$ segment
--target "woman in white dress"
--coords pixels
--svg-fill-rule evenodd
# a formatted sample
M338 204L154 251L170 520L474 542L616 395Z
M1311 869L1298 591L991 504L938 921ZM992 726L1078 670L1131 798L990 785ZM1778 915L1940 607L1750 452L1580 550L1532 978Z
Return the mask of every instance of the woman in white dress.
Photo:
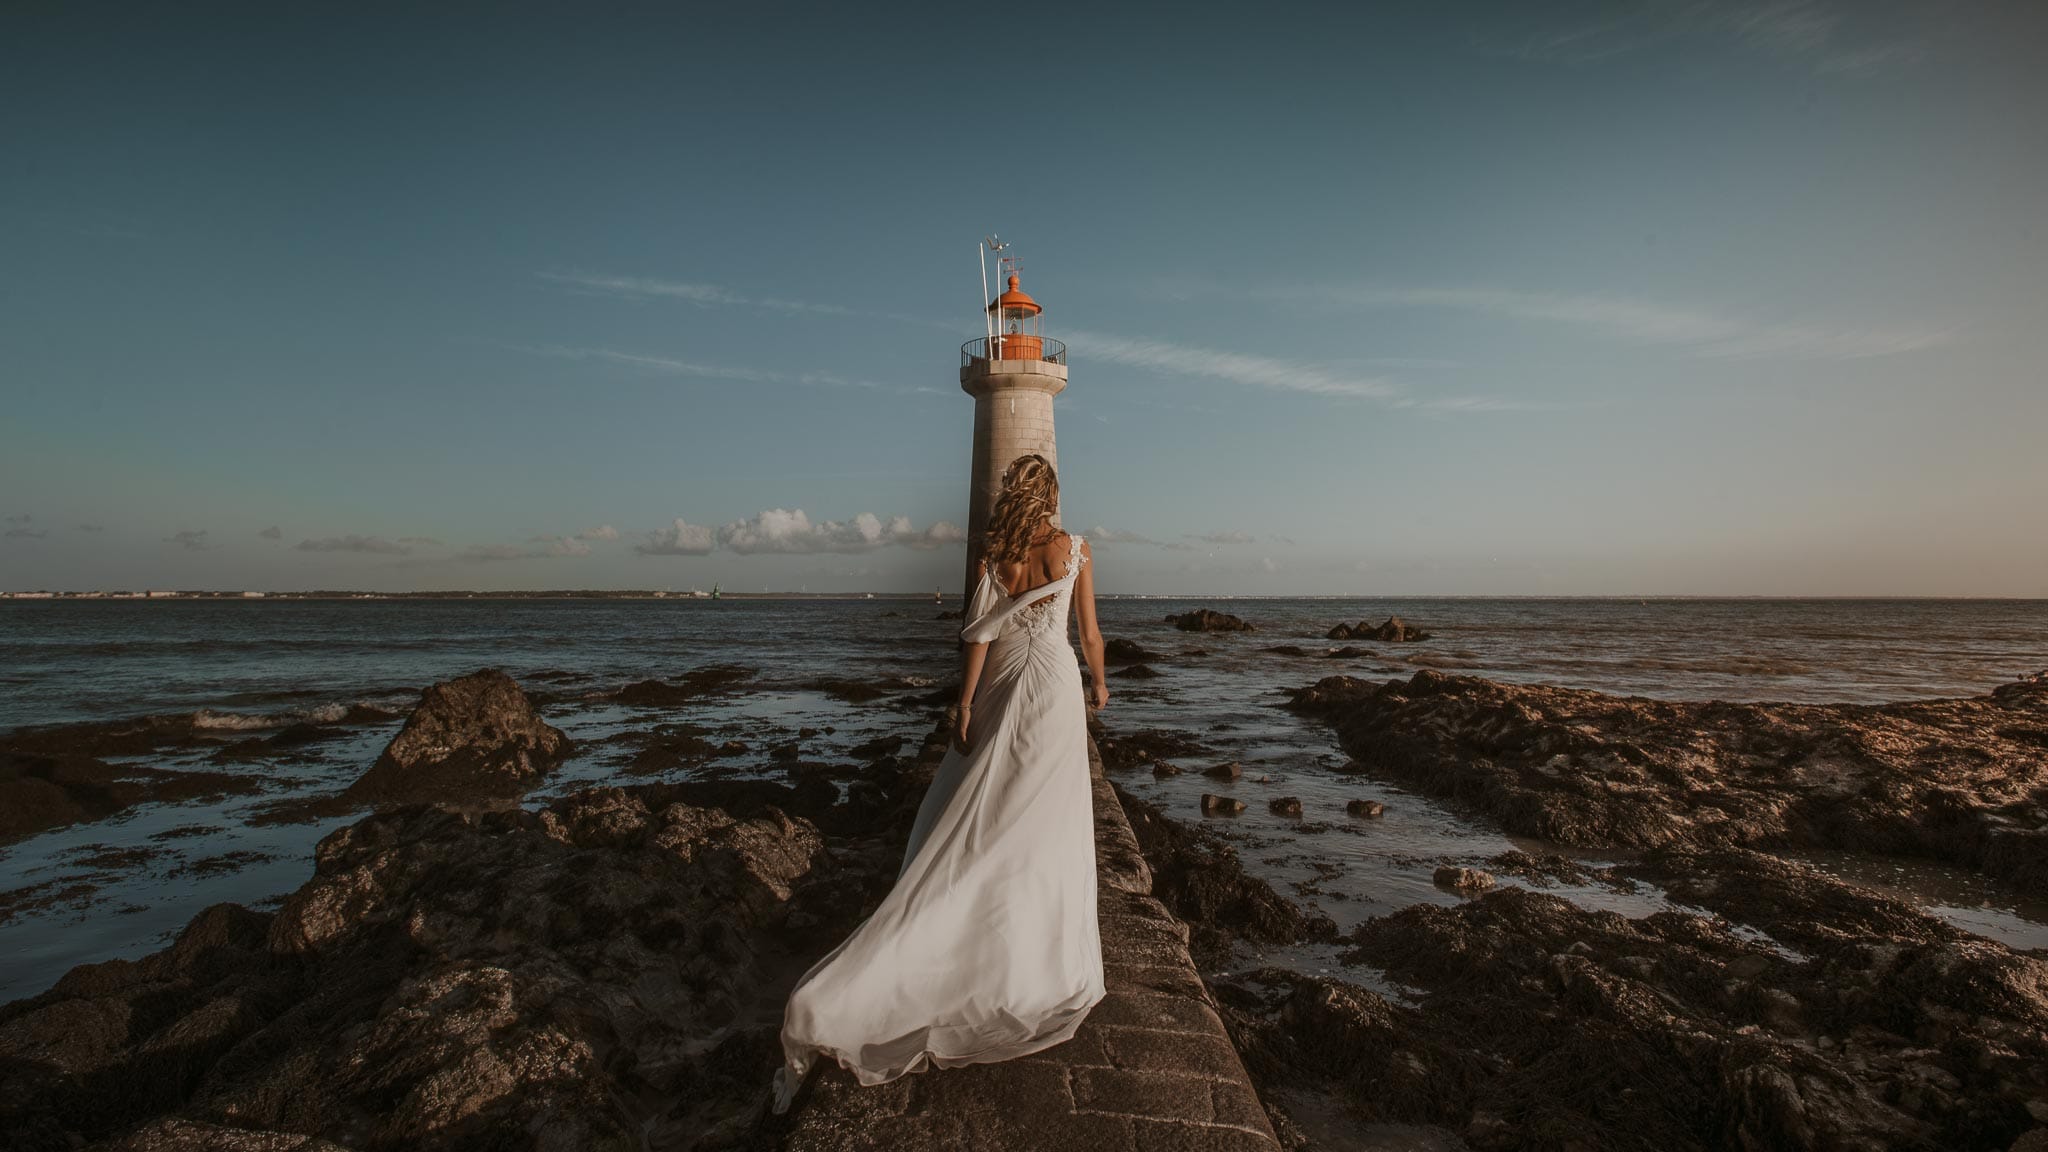
M958 723L949 748L919 808L896 884L870 917L799 980L787 1003L781 1037L785 1058L775 1077L773 1111L785 1112L819 1054L834 1058L866 1085L880 1084L929 1065L947 1067L1004 1060L1048 1048L1070 1038L1103 992L1084 690L1068 636L1068 604L1075 604L1096 707L1106 706L1103 642L1095 620L1090 553L1085 541L1052 527L1059 491L1052 465L1034 453L1012 463L990 521L961 636L965 643Z

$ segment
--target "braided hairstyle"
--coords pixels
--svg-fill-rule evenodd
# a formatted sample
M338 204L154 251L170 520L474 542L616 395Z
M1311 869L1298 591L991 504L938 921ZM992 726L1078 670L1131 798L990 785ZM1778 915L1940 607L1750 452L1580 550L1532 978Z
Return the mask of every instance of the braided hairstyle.
M1022 563L1029 553L1033 538L1041 525L1049 521L1058 512L1058 481L1052 465L1041 455L1033 453L1019 457L1007 468L1003 481L1003 489L995 505L984 536L983 555L991 569L1004 563Z

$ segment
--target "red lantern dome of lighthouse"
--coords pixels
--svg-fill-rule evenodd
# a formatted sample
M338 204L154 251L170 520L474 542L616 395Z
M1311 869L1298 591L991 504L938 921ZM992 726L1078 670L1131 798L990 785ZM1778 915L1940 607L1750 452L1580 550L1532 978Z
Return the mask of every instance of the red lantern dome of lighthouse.
M996 337L992 351L993 358L1000 360L1037 360L1042 358L1044 346L1041 317L1043 309L1034 299L1021 290L1019 276L1013 273L1008 277L1007 288L987 309L996 315Z

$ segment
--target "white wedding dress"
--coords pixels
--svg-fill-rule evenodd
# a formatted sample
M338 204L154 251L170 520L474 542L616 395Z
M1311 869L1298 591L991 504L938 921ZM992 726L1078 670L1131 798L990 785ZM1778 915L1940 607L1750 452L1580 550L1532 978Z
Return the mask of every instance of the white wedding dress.
M835 1058L865 1085L881 1084L930 1064L943 1067L1004 1060L1053 1046L1069 1038L1104 993L1083 685L1066 628L1072 591L1084 561L1079 537L1069 535L1069 556L1063 577L1012 597L984 574L965 612L964 641L990 643L970 720L968 753L949 747L919 808L895 886L866 921L800 978L787 1003L781 1037L786 1059L775 1075L773 1108L785 1112L818 1054Z

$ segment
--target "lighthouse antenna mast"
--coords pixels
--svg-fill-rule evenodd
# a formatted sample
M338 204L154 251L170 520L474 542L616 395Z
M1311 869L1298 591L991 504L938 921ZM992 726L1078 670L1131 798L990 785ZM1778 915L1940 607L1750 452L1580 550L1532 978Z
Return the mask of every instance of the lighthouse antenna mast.
M985 332L988 342L985 350L991 358L1000 358L1000 328L995 316L987 278L986 257L988 251L999 253L999 262L1008 258L1000 256L1010 245L1006 242L1001 242L997 236L989 235L984 238L983 246L980 250L981 260L983 310L985 319Z

